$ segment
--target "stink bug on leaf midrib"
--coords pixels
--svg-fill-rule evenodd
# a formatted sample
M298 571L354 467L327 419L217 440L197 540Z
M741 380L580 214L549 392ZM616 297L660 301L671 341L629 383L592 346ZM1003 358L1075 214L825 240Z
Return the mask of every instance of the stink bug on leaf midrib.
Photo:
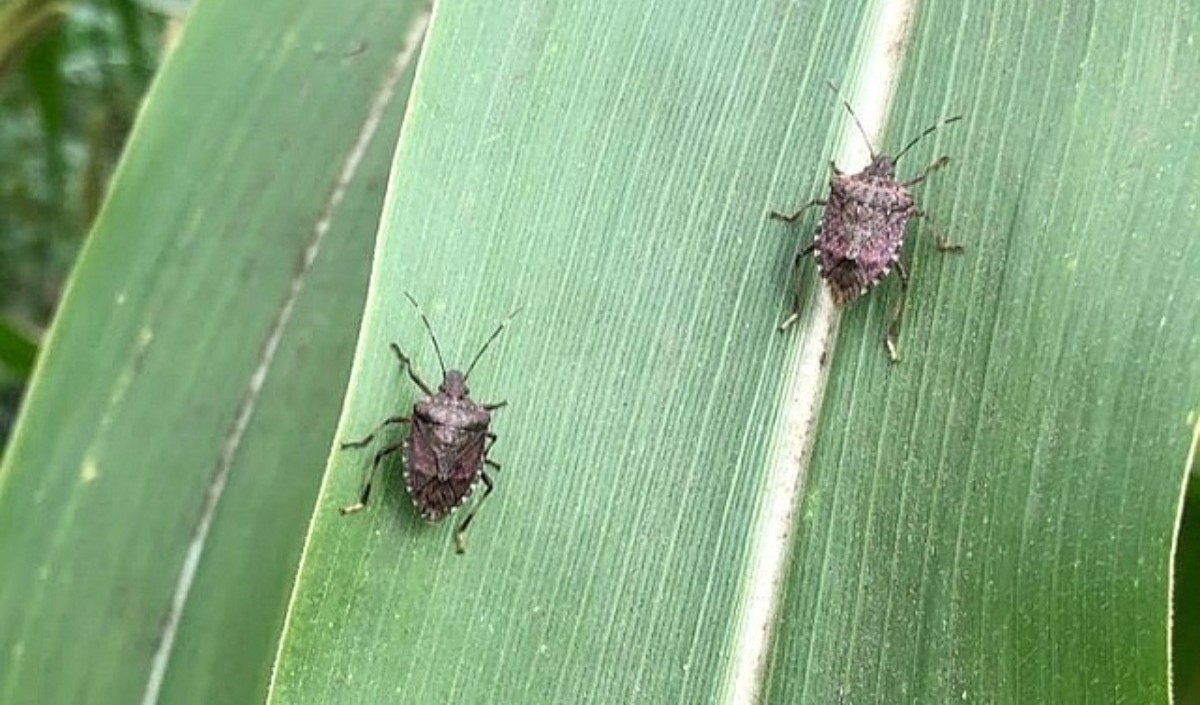
M436 336L425 314L412 296L405 292L406 297L416 310L432 341L444 379L435 393L417 373L396 342L389 345L403 369L425 396L414 404L411 415L388 417L363 439L341 443L341 448L356 448L368 445L384 427L391 425L410 425L410 431L405 439L386 446L375 453L358 502L340 508L342 515L354 513L364 508L369 500L376 470L384 458L399 450L403 451L405 487L416 510L426 521L437 522L463 504L471 495L476 484L482 481L485 490L455 530L456 551L465 552L465 534L480 505L493 492L494 484L484 466L498 471L501 466L487 456L497 436L490 431L491 412L504 407L508 402L481 404L471 399L467 381L472 370L488 348L521 309L514 310L495 330L480 348L465 372L446 368Z
M898 362L897 340L909 276L900 260L908 220L925 215L917 207L909 189L925 180L930 173L945 166L950 158L943 156L933 161L915 178L905 181L896 180L896 162L922 139L942 126L960 120L961 115L940 120L923 131L894 156L875 153L865 130L847 101L841 100L870 149L871 161L862 171L852 174L842 173L832 161L828 197L813 199L791 214L771 212L771 217L793 223L809 208L816 205L824 209L812 241L797 249L794 261L794 293L792 311L778 328L784 330L799 318L801 298L799 272L803 259L811 254L815 259L819 275L828 286L838 308L847 305L873 288L895 269L900 281L900 291L883 339L891 362ZM939 237L936 245L942 252L959 252L962 248ZM837 89L831 84L827 85L837 94Z

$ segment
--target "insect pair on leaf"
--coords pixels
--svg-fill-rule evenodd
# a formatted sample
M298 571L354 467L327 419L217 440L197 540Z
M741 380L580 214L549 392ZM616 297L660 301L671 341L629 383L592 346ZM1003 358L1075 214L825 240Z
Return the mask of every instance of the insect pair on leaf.
M795 275L792 311L778 328L782 331L799 319L801 297L799 271L804 258L811 254L838 307L846 306L880 283L895 268L901 289L883 337L890 361L898 361L898 337L909 276L900 259L908 220L926 215L917 207L910 189L950 162L946 155L934 160L914 178L899 182L895 171L898 160L922 139L944 125L960 120L961 116L943 119L927 128L894 156L875 153L865 130L847 101L841 101L870 148L871 162L854 175L841 172L833 162L828 196L811 200L791 214L772 212L770 216L793 224L813 205L825 208L812 241L797 249L793 264ZM465 371L447 370L433 329L417 302L406 292L431 338L444 379L435 393L414 370L410 359L395 342L390 345L403 370L425 395L408 414L388 417L364 438L342 444L343 449L367 446L383 428L393 425L410 425L410 434L376 452L358 502L341 508L342 515L357 512L368 504L376 472L384 458L403 450L405 487L416 509L426 521L438 522L467 500L480 480L486 490L455 529L456 552L465 552L465 534L481 504L495 489L487 469L498 470L501 466L487 456L497 436L490 431L491 413L505 406L506 402L481 404L471 399L466 383L471 371L490 345L521 310L514 310L492 333ZM959 252L962 248L938 236L938 251Z

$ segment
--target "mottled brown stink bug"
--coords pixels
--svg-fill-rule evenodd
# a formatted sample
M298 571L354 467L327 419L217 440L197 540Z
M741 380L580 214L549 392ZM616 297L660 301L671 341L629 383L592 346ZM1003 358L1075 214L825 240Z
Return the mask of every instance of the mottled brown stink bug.
M895 267L900 283L900 292L885 333L884 341L891 361L898 362L897 339L909 275L900 260L907 221L925 215L916 205L910 188L922 182L932 172L945 166L950 158L944 155L931 163L916 177L907 181L897 181L894 168L899 159L923 138L942 126L960 120L962 116L946 118L927 128L894 156L875 153L866 132L848 102L841 100L866 142L871 154L870 164L857 174L843 174L832 161L828 197L813 199L791 214L771 212L771 217L793 223L812 205L824 206L824 210L812 241L797 250L794 261L794 294L792 311L779 327L782 331L798 319L800 311L800 267L805 256L813 254L820 277L825 280L838 307L846 306L878 284ZM957 252L962 249L938 236L938 251ZM829 84L836 95L838 89Z
M458 526L455 533L456 549L461 555L465 550L465 533L482 502L493 492L494 484L484 465L498 471L501 465L488 458L488 453L497 436L489 430L492 412L505 406L507 402L480 404L471 399L466 382L475 365L520 309L514 310L496 329L482 346L464 373L454 369L447 370L435 334L426 316L412 296L405 292L421 319L432 341L444 378L436 394L413 369L410 358L404 354L396 343L389 344L402 368L426 396L415 403L410 415L388 417L363 439L341 443L341 448L357 448L369 444L384 427L397 424L411 424L410 432L405 439L387 446L376 452L359 500L340 509L343 516L364 509L369 499L376 470L385 457L398 450L403 450L405 487L415 508L429 522L438 522L465 502L479 481L485 486L484 492Z

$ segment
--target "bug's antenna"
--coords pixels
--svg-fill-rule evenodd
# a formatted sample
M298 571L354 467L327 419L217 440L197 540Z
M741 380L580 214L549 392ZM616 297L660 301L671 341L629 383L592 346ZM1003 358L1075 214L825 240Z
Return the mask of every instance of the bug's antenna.
M911 141L897 154L892 159L893 164L899 160L905 153L924 137L930 134L940 127L945 125L951 123L961 120L963 116L960 115L940 120L924 130L924 131Z
M413 297L405 290L404 295L414 307L427 330L432 340L442 373L444 379L446 375L446 369L438 341L430 323L423 310Z
M866 131L862 125L854 111L849 104L847 100L842 97L837 87L830 81L826 81L826 85L831 89L851 116L854 123L868 146L872 161L876 156L871 141Z
M468 367L464 375L464 381L468 378L475 365L480 359L490 345L519 313L523 310L524 306L522 305L513 310L499 325L482 346Z

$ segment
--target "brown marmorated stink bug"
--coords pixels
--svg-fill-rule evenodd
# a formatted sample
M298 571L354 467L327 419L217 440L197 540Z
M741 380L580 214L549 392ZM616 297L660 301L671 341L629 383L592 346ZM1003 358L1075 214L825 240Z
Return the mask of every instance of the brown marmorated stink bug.
M819 275L829 286L835 305L842 308L869 291L895 268L900 280L900 292L885 333L884 342L891 362L898 362L897 340L909 275L900 260L907 221L925 215L919 210L909 189L925 180L930 173L945 166L950 157L943 156L933 161L915 178L905 181L896 180L895 167L899 159L920 140L943 125L960 120L962 116L946 118L927 128L894 156L875 153L866 132L848 102L841 100L871 151L871 164L856 174L843 174L832 161L828 197L813 199L791 214L771 212L771 217L792 223L813 205L823 206L824 210L812 241L797 250L794 261L794 294L792 311L779 327L782 331L798 319L800 312L800 267L805 256L813 253ZM944 252L960 252L962 248L938 236L937 249Z
M465 373L455 369L447 370L434 332L426 316L412 296L404 293L415 308L431 338L444 379L435 394L415 371L410 360L395 342L390 345L402 368L426 396L415 403L410 415L388 417L363 439L341 443L342 448L366 447L385 426L410 423L410 432L404 440L388 445L376 452L359 500L340 509L343 516L364 509L369 499L376 470L384 458L398 450L403 450L405 487L415 508L425 520L436 523L467 501L479 480L485 486L484 492L458 526L455 533L456 549L461 555L465 550L465 534L480 505L494 490L493 481L483 466L498 470L501 465L488 458L488 453L497 436L489 430L492 412L505 406L507 402L480 404L471 399L466 382L475 365L490 345L521 310L517 308L501 323L481 347Z

